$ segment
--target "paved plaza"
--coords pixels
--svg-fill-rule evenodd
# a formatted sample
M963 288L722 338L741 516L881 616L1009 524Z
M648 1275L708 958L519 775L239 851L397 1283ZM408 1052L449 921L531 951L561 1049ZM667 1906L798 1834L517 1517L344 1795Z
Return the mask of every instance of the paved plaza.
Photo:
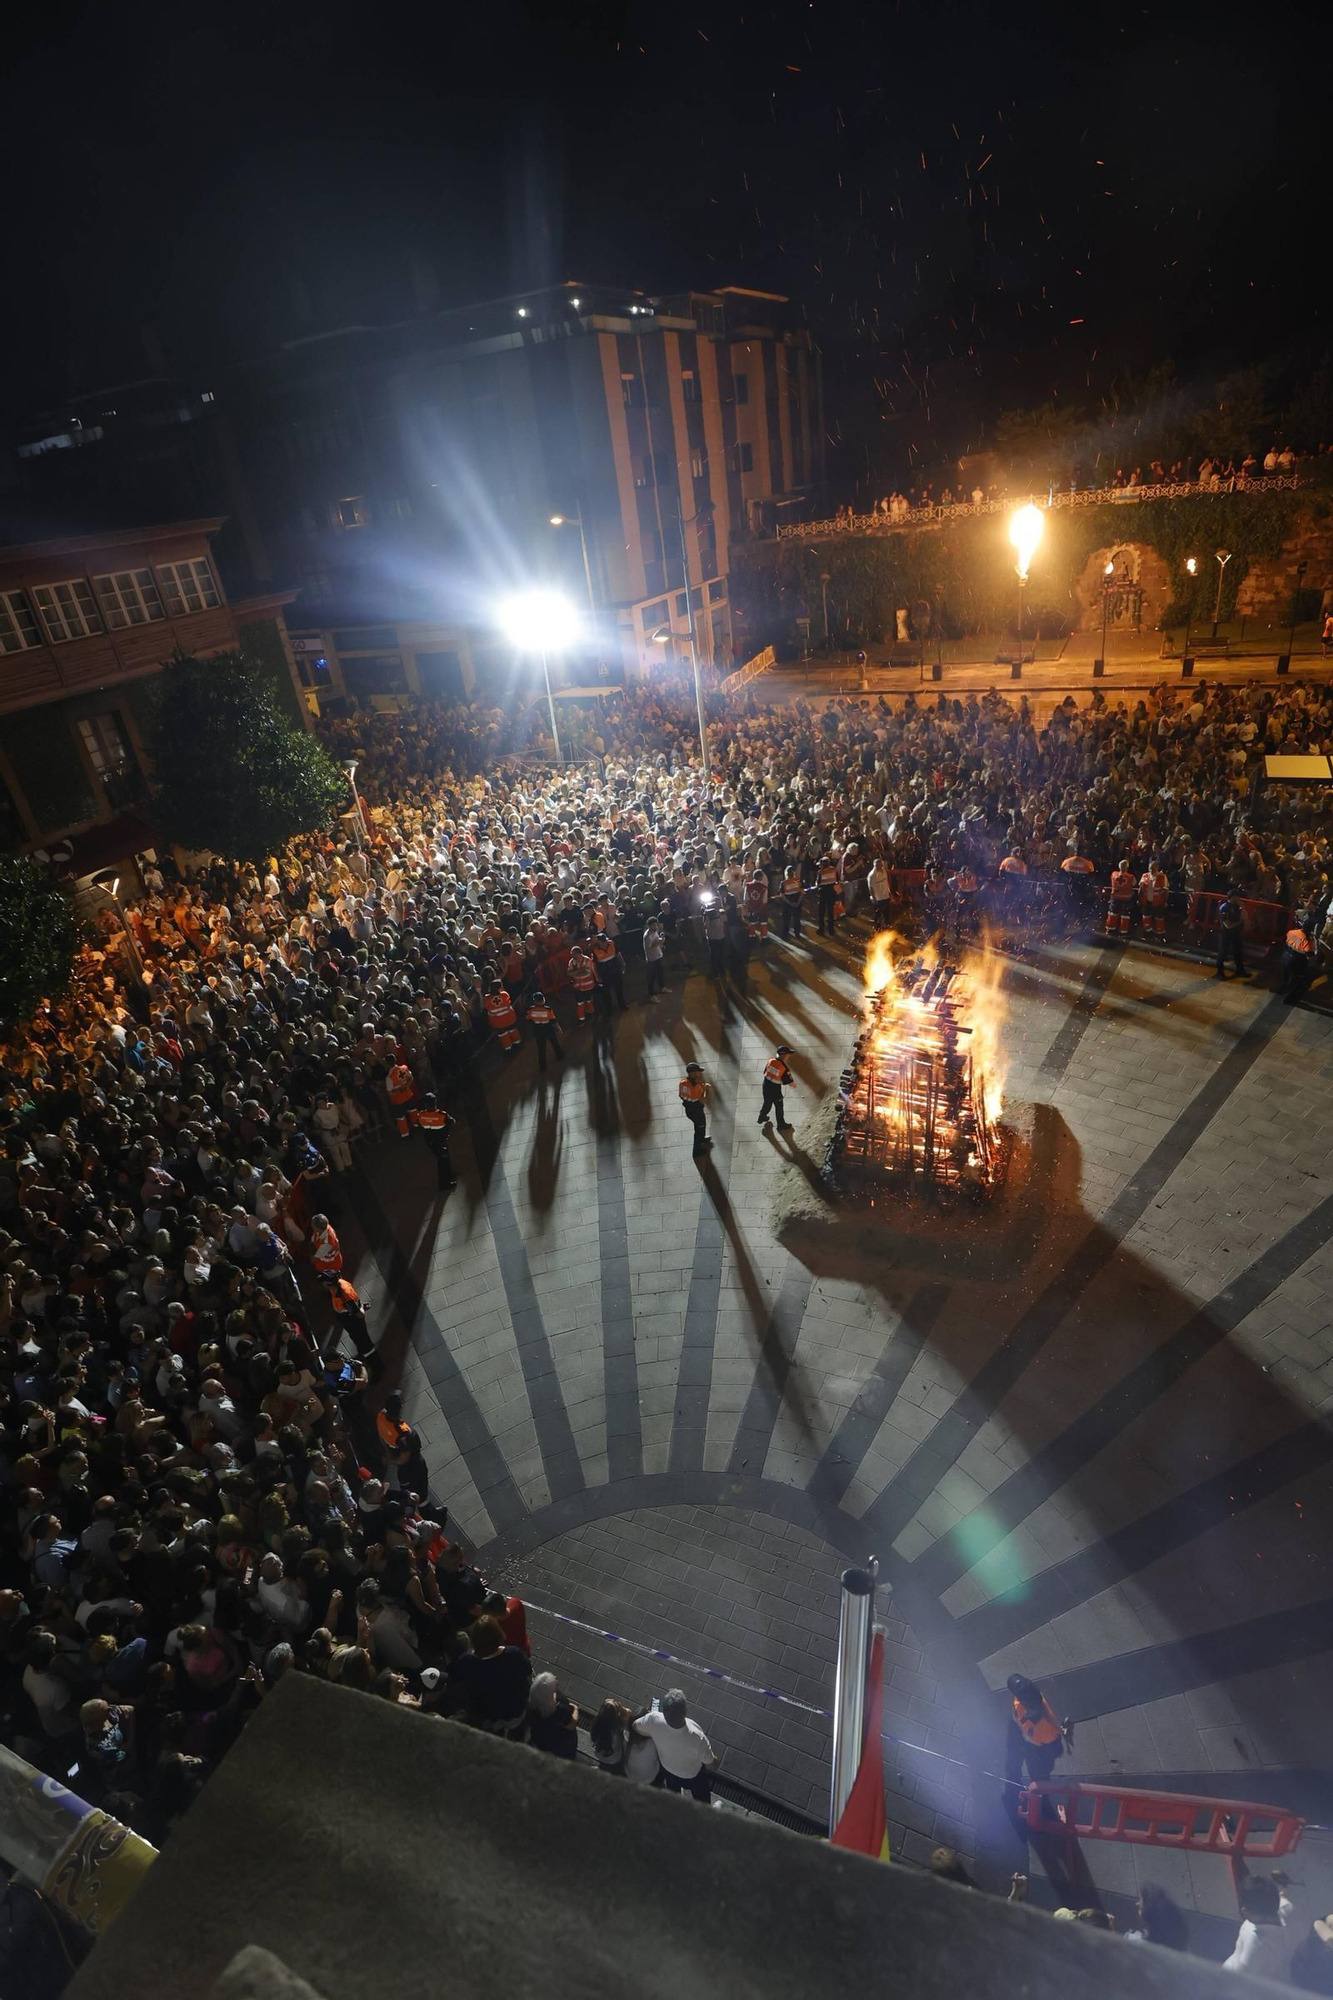
M380 1142L343 1186L344 1246L364 1249L356 1277L426 1444L435 1488L482 1561L530 1600L534 1650L578 1699L643 1698L679 1681L735 1777L816 1818L825 1812L839 1569L874 1554L889 1588L888 1770L894 1851L921 1860L939 1840L975 1853L983 1877L1045 1865L1019 1843L1002 1810L1008 1673L1030 1672L1077 1727L1069 1772L1292 1805L1333 1826L1333 1721L1326 1696L1333 1653L1333 1306L1333 1024L1252 984L1218 983L1200 966L1105 945L1065 945L1003 966L1006 1119L1017 1134L1009 1187L984 1212L944 1218L898 1206L885 1211L881 1245L778 1236L783 1188L820 1165L802 1152L802 1127L849 1057L860 1009L862 940L765 945L743 995L691 972L602 1032L570 1028L564 1067L541 1081L530 1042L505 1065L489 1050L460 1106L457 1193L442 1196L424 1143ZM1234 1908L1224 1863L1154 1853L1142 1871L1215 1919L1214 1945ZM794 1046L796 1130L786 1139L757 1126L761 1065L779 1039ZM675 1089L687 1059L702 1061L715 1087L712 1155L696 1163ZM1311 1835L1296 1859L1320 1914L1333 1906L1333 1840ZM1135 1891L1133 1849L1088 1848L1092 1879L1109 1899Z

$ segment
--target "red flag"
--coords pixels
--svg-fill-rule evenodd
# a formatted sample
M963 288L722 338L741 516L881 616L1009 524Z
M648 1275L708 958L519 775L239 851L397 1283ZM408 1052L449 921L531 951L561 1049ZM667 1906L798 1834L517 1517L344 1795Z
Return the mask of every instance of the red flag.
M857 1773L842 1814L830 1838L831 1844L887 1862L890 1858L886 1814L881 1730L883 1701L884 1635L877 1631L872 1642L868 1679L868 1701L863 1747Z

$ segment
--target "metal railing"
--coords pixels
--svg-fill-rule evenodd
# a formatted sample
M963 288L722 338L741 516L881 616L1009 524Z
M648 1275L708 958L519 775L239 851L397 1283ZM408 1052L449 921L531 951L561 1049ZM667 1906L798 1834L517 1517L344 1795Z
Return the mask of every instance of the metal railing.
M777 525L776 540L825 538L829 536L887 534L904 529L1008 512L1016 503L1015 495L1006 497L914 507L895 515L881 511L846 515L812 522ZM1253 476L1237 475L1220 482L1171 482L1148 485L1051 492L1045 505L1058 509L1108 504L1135 504L1148 500L1209 496L1221 498L1236 492L1260 493L1294 489L1311 481L1298 473Z

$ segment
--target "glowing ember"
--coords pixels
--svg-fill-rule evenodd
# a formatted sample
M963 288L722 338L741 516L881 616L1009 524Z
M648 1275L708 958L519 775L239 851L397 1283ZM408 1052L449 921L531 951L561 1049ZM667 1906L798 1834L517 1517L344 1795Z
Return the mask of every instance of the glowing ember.
M977 986L975 1023L962 1019L964 1004L973 1001L957 970L928 949L910 962L894 963L895 934L883 933L873 941L867 960L866 1025L840 1083L838 1116L828 1164L836 1179L923 1189L987 1192L1002 1178L1005 1149L995 1124L1000 1099L983 1076L983 1061L999 1048L1000 1001L985 959Z

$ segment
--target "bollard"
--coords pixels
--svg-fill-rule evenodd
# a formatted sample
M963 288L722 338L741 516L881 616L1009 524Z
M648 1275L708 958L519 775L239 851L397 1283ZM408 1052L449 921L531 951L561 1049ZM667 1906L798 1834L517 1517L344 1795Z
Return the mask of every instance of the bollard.
M1181 663L1181 679L1186 679L1193 677L1195 662L1193 656L1184 656Z
M1276 671L1279 676L1289 675L1291 654L1285 653L1277 657Z
M1021 680L1022 670L1022 663L1021 658L1014 660L1011 664L1011 679L1015 681Z
M1094 659L1092 668L1093 678L1099 678L1104 677L1105 667L1105 661L1104 657L1099 657Z
M93 1936L101 1936L121 1910L157 1855L157 1850L124 1825L0 1746L0 1857L15 1874L45 1897L53 1910Z

